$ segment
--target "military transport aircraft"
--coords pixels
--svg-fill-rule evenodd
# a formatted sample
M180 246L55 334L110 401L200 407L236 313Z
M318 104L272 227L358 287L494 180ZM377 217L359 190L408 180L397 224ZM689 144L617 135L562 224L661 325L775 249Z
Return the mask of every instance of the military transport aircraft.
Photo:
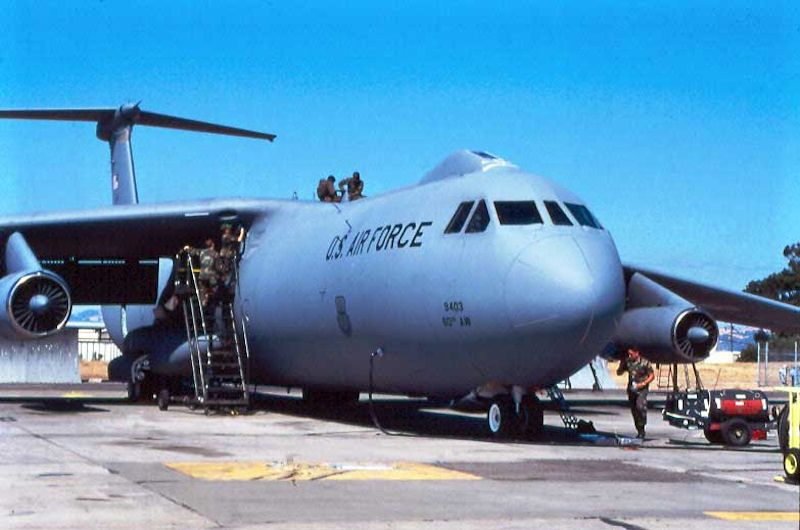
M470 393L485 400L488 430L499 434L515 427L535 431L541 426L541 409L533 393L567 378L611 345L639 347L654 362L691 362L705 358L718 340L716 319L790 332L800 332L800 308L742 293L729 291L622 263L610 235L578 195L485 151L457 151L427 173L417 185L352 202L330 203L289 200L221 199L139 205L129 137L135 124L274 140L272 135L146 112L135 104L114 109L0 111L1 118L96 121L98 137L111 145L112 207L0 218L0 237L5 249L0 287L2 335L15 340L36 340L62 330L74 304L101 304L109 332L124 354L110 365L110 376L148 394L175 386L180 378L193 378L197 401L225 403L225 390L254 383L303 388L306 400L349 401L365 390L456 399ZM244 227L246 234L237 268L235 291L209 321L198 299L197 262L180 250L219 236L222 222ZM177 318L155 318L173 295L183 302Z

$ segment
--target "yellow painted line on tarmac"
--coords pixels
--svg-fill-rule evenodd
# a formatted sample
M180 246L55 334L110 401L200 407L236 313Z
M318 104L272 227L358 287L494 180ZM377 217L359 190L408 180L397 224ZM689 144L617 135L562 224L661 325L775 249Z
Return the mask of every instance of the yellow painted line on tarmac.
M163 464L167 467L196 479L215 481L306 481L329 480L380 480L411 481L434 480L481 480L480 476L427 464L405 462L383 463L343 463L339 464L296 462L215 462L180 462Z
M800 513L796 512L772 512L768 511L760 512L716 512L708 511L704 514L715 518L732 521L761 521L765 522L772 521L790 521L788 522L800 521Z

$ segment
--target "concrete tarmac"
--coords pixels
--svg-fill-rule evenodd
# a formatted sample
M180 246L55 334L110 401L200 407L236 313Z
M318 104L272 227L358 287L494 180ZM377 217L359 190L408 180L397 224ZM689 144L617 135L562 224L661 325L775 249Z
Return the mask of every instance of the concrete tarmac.
M0 528L344 528L353 529L416 528L451 529L474 528L627 528L799 528L800 487L774 481L783 472L775 435L737 450L708 444L701 432L675 429L661 420L659 412L650 410L649 437L642 445L627 437L634 433L629 411L612 400L576 396L578 417L593 421L601 435L579 437L564 429L556 412L545 413L546 430L537 440L494 440L485 434L483 414L458 413L415 400L381 397L374 409L390 436L373 427L366 403L329 412L309 410L293 393L261 394L256 412L238 416L205 414L176 405L161 413L155 406L127 405L120 387L112 385L30 387L0 387Z

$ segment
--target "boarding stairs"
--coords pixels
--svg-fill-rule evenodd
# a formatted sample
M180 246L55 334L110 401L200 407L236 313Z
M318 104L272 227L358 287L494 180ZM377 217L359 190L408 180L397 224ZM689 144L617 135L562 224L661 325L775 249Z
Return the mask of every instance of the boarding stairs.
M545 389L550 399L557 407L561 419L564 425L567 429L581 433L586 433L595 432L592 422L578 419L570 410L569 404L563 394L561 390L556 384Z
M203 286L198 277L199 272L198 259L192 252L182 251L176 259L175 292L183 307L191 363L194 392L193 404L202 407L207 414L212 411L224 410L237 411L249 407L250 397L247 378L249 353L244 320L242 324L242 340L236 330L236 316L234 308L234 293L220 293L226 288L219 285L216 293L207 297L203 304ZM234 263L232 269L233 281L238 285L238 264Z

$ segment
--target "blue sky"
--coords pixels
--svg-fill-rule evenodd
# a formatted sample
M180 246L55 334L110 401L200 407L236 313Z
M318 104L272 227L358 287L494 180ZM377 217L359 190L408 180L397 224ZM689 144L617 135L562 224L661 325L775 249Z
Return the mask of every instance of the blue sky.
M648 2L509 2L497 7L488 2L404 2L402 7L377 3L217 2L18 2L5 4L0 19L0 107L97 107L142 100L143 109L277 133L275 144L141 127L134 130L134 153L142 202L226 196L310 198L319 177L361 171L369 195L412 184L449 153L460 148L486 149L562 184L580 195L612 233L624 260L736 289L783 266L782 246L800 240L800 10L788 1L758 7L751 2L678 2L652 9ZM109 204L108 146L95 139L93 124L2 121L0 125L0 211L8 214Z

